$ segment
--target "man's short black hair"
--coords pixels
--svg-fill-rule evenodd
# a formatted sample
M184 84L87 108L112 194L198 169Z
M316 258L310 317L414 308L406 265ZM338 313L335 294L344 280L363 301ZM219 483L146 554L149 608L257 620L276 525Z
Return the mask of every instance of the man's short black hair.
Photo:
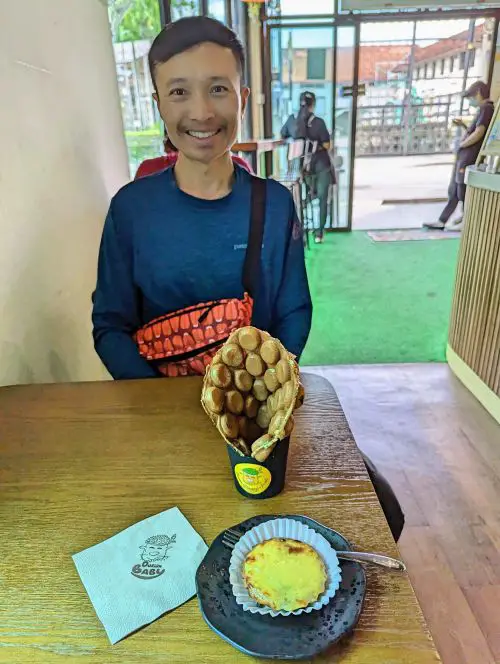
M155 67L166 62L173 57L207 41L232 50L243 77L245 68L245 55L243 46L235 33L221 22L205 16L183 18L166 25L157 36L153 42L149 52L149 66L152 80L155 85Z

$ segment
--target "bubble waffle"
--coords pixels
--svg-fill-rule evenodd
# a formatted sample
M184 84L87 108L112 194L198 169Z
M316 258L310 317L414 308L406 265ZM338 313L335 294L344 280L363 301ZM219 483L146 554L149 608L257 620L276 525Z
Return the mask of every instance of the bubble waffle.
M253 327L247 327L233 332L225 344L215 355L205 374L202 395L202 406L227 443L244 455L250 455L260 462L265 461L279 441L291 434L294 425L293 411L303 404L304 391L299 379L299 370L294 358L277 339Z

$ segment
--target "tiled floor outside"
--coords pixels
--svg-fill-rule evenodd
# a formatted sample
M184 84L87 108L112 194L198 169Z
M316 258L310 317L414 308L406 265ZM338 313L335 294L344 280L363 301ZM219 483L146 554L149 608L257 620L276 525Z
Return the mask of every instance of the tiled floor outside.
M412 201L425 199L446 198L453 161L453 154L398 157L362 157L356 159L354 185L353 230L388 229L419 228L424 221L437 219L445 203L413 203L383 204L384 200Z

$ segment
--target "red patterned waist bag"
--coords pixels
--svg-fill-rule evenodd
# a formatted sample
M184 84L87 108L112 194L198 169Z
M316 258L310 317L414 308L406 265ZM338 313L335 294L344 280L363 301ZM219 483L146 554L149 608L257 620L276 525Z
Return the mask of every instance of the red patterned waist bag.
M266 181L253 175L252 180L251 211L248 240L242 278L245 293L243 299L231 298L202 303L166 314L151 321L137 331L134 336L140 355L153 364L162 375L170 377L197 375L204 375L206 368L219 348L235 330L251 324L253 308L253 295L257 289L260 273L261 252L265 218Z

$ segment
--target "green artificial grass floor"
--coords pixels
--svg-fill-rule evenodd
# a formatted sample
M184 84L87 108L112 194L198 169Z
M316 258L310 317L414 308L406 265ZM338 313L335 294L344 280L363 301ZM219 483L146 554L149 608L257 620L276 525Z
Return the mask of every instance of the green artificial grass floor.
M445 362L445 352L459 240L388 242L372 242L363 231L349 233L328 234L323 245L312 244L306 259L314 310L312 328L308 343L301 359L301 365L357 364L423 362Z

